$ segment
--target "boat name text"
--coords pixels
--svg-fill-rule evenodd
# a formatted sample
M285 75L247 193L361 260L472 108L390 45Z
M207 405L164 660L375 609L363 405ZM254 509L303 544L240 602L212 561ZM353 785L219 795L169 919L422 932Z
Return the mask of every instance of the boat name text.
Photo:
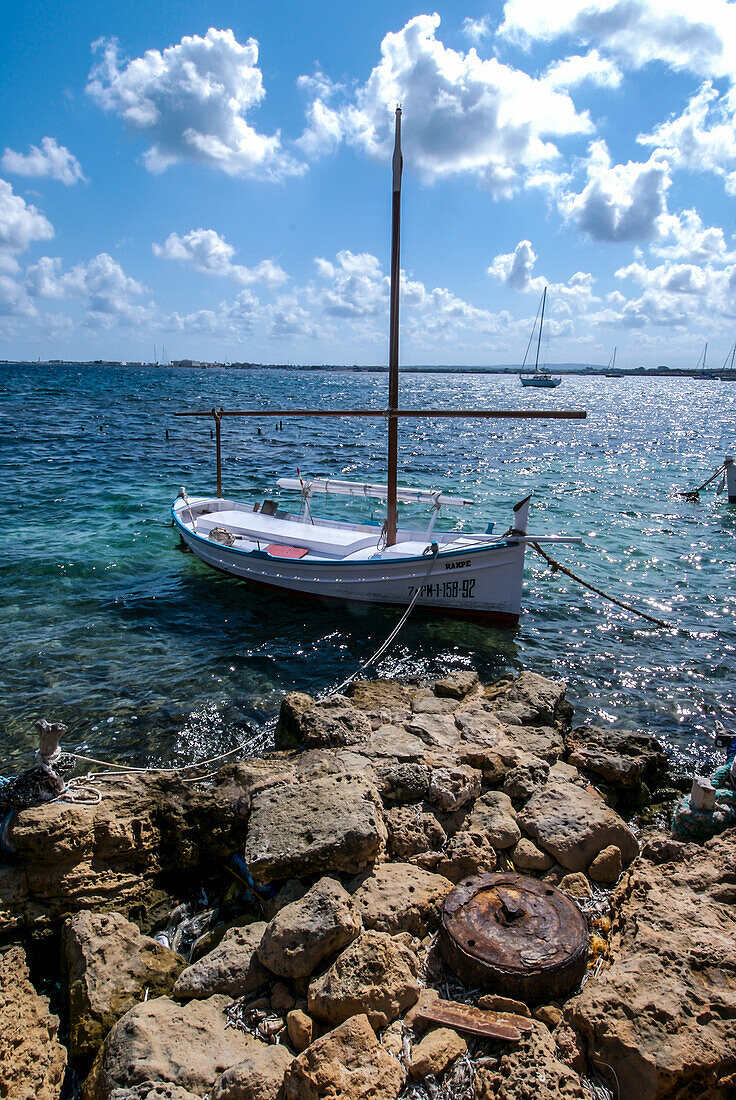
M471 566L471 560L463 560L465 561L449 562L445 564L445 570L457 569Z

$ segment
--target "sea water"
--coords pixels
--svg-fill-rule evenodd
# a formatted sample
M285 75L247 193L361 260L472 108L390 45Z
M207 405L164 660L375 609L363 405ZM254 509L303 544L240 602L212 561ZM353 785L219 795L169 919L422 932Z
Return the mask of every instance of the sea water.
M193 494L215 492L215 455L211 420L175 419L177 410L264 408L263 419L226 420L223 425L223 492L236 500L272 497L278 476L335 475L360 481L385 479L385 425L381 419L283 419L282 430L267 409L386 407L385 372L87 367L36 364L0 366L0 465L3 505L0 610L3 772L21 766L37 743L32 722L42 717L67 723L66 744L90 755L137 763L191 763L249 740L292 688L318 694L338 684L376 650L401 616L397 609L315 603L269 594L209 570L191 554L182 553L170 522L170 506L181 485ZM529 532L581 535L581 545L553 548L553 554L592 584L673 624L659 629L596 597L528 552L520 627L505 631L425 613L414 615L372 675L437 677L447 670L473 667L485 681L525 667L567 682L578 721L650 731L687 767L706 770L716 758L711 741L715 721L736 722L736 508L709 488L698 503L687 503L677 492L702 482L736 446L736 385L714 380L566 376L555 391L529 391L513 376L457 372L401 375L401 401L406 407L588 409L587 421L406 420L400 427L399 481L474 498L473 508L442 512L440 527L484 531L491 520L502 533L511 522L513 504L533 490ZM380 521L380 504L329 499L321 504L325 513ZM409 506L401 514L420 528L428 516Z

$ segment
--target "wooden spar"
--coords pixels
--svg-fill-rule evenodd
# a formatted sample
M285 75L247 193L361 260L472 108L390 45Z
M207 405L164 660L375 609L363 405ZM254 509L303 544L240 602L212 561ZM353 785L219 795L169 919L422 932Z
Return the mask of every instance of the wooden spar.
M397 499L398 427L399 373L398 359L399 353L399 301L400 279L400 229L402 164L401 143L401 107L397 105L395 115L395 141L393 157L392 231L390 288L390 323L388 408L391 414L388 423L386 545L391 546L395 544L398 513Z
M174 412L172 416L179 417L220 418L237 417L356 417L400 419L405 417L414 418L434 418L438 417L488 419L546 419L559 420L563 419L578 420L587 418L587 410L503 410L469 409L452 410L436 409L398 409L394 410L358 409L293 409L218 410Z
M217 497L222 498L221 459L221 421L223 413L222 407L218 412L213 407L211 414L215 420L216 440L216 465Z
M547 287L545 286L544 288L542 301L541 314L535 364L535 373L538 373L539 367L538 368L542 333L546 300L546 293Z

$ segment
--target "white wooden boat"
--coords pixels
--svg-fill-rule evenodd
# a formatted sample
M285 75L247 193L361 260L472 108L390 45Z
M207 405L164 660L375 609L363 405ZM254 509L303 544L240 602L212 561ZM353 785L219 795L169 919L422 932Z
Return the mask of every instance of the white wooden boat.
M583 419L585 411L400 409L398 401L398 339L399 243L401 160L400 133L401 110L397 107L393 175L393 212L388 409L344 410L298 409L216 410L182 412L175 415L213 418L215 426L217 465L217 492L215 496L189 496L183 487L172 507L172 520L184 543L206 564L225 573L292 596L405 606L411 603L443 614L489 620L510 626L519 622L525 549L530 542L579 542L576 538L527 534L529 496L514 506L512 523L503 534L493 536L491 523L485 533L443 532L434 529L441 507L465 507L473 502L439 492L397 486L397 422L404 417ZM384 486L333 479L280 479L281 490L300 492L300 507L280 506L273 500L244 502L223 497L221 479L221 428L223 419L234 416L262 417L378 417L386 419L388 430L388 480ZM386 520L382 526L320 518L312 512L312 498L319 492L386 500ZM398 525L398 502L425 504L433 510L426 531L408 529Z
M536 351L535 367L533 373L523 374L524 368L537 324L536 317L522 365L522 370L519 375L522 386L536 388L555 388L561 384L561 377L551 375L546 367L540 366L539 359L546 301L547 288L545 286L541 302L541 316L539 323Z

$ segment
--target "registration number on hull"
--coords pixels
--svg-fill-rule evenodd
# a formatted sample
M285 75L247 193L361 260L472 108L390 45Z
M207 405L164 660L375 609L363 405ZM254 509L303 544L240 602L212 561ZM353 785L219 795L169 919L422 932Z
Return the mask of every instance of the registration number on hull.
M452 580L431 582L420 586L420 597L444 599L475 599L474 590L476 583L475 578L465 578L461 580ZM411 585L409 589L409 596L413 597L417 590L417 586Z

